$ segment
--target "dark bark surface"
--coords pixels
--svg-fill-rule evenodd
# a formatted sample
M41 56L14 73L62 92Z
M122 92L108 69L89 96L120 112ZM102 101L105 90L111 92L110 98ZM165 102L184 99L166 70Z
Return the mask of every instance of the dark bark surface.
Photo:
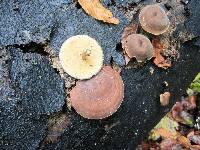
M62 110L62 106L64 105L65 94L64 93L64 86L63 82L60 77L50 65L48 59L38 54L28 53L23 53L22 50L15 48L11 48L7 49L0 49L0 57L1 61L0 66L1 76L0 93L1 94L0 101L0 130L1 134L0 139L0 145L1 149L36 149L43 138L44 138L47 125L47 114L58 111Z

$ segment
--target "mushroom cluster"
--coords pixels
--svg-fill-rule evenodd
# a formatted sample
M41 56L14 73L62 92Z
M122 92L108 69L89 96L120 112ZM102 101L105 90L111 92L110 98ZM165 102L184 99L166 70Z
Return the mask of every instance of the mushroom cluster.
M105 118L111 115L116 112L122 102L124 94L124 87L122 79L119 73L110 67L108 66L104 66L98 74L92 78L88 80L84 80L80 81L77 82L75 87L71 90L70 94L70 98L72 107L76 110L76 112L85 118L92 119L100 119Z
M92 119L102 119L107 117L111 115L116 112L123 100L124 94L124 87L122 79L119 73L110 67L106 66L102 67L103 63L103 52L100 46L96 40L86 35L76 35L66 40L62 45L59 55L60 61L63 68L67 73L73 77L81 80L77 81L76 85L70 92L70 101L72 106L76 111L79 114L85 118ZM152 58L154 54L154 49L152 44L150 40L145 36L141 34L137 34L138 25L132 25L127 28L126 27L122 36L122 45L126 58L130 59L135 57L138 62L142 62L148 60ZM163 34L168 28L170 24L169 20L163 8L157 4L155 5L148 5L142 9L139 15L139 20L141 25L144 30L155 35Z
M86 35L75 35L77 36L73 36L65 41L62 45L60 50L59 57L62 66L65 71L71 76L78 79L88 79L97 74L100 70L103 64L103 52L101 47L97 42L96 40Z
M66 40L62 45L59 55L60 61L63 68L67 73L73 77L81 80L77 81L76 85L70 92L70 101L72 106L76 111L77 113L86 118L91 119L101 119L109 116L116 112L122 102L124 94L124 87L122 79L119 73L110 67L106 66L102 67L103 63L103 52L100 46L97 41L90 37L86 35L76 35ZM86 78L88 80L82 80Z
M143 62L146 60L150 60L155 54L154 49L155 49L150 40L145 36L137 33L138 31L138 25L136 24L131 24L125 28L123 33L122 36L122 42L121 40L123 51L124 49L125 58L127 63L127 65L131 58L135 57L138 63L139 62ZM141 11L139 15L139 19L141 27L147 32L148 32L154 35L159 35L163 33L169 28L170 22L164 9L159 5L157 4L153 4L155 5L148 5L144 7Z

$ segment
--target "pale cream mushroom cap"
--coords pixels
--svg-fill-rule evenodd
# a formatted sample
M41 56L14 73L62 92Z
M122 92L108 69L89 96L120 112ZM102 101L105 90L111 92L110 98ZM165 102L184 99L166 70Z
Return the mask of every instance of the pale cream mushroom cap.
M88 79L97 74L100 70L103 64L103 51L101 47L96 40L92 38L87 35L77 35L72 37L71 37L65 41L62 45L60 50L59 57L61 64L64 70L71 76L78 79Z

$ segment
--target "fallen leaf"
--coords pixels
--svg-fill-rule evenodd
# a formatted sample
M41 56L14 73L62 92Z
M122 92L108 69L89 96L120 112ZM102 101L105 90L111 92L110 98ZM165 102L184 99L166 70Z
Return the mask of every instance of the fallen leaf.
M101 20L108 23L119 24L119 20L117 18L113 17L113 15L111 11L107 9L101 4L99 0L78 0L79 3L85 11L86 13L95 18L99 20Z
M161 54L161 53L165 48L165 47L159 40L155 39L153 39L152 42L152 44L154 48L154 55L155 59L154 57L154 62L158 67L166 69L170 67L171 67L171 62L166 60Z
M160 148L163 150L171 150L173 146L177 144L177 141L174 139L169 138L164 140L160 143Z
M158 128L160 129L155 129L155 132L161 136L161 137L165 139L166 138L173 138L171 139L175 138L175 134L169 130L168 130L164 128Z
M190 150L199 150L200 149L200 145L191 145Z
M182 145L186 148L190 148L191 144L189 139L182 135L178 132L177 133L177 139L178 143L180 143Z
M176 102L174 106L172 108L171 113L173 118L178 122L182 122L182 118L180 116L180 112L183 111L183 107L181 103L180 102Z
M193 117L192 115L185 111L182 111L180 114L180 116L183 120L181 123L191 126L193 126L194 122Z
M44 141L48 143L52 143L51 142L53 143L58 141L61 136L64 132L67 127L70 123L70 118L65 114L58 114L60 115L56 115L49 119L48 122L48 129L47 136L46 136Z
M191 95L185 98L183 98L181 102L185 110L192 110L196 108L196 106L197 96L195 95Z
M196 95L192 95L190 96L189 96L188 100L191 105L190 104L190 109L192 109L196 108L197 95L196 97Z
M142 142L142 143L139 147L139 149L144 150L160 150L158 143L157 143L153 141L150 141L146 142Z
M189 138L189 137L194 135L194 130L191 131L187 134L187 138Z
M178 128L178 123L171 118L170 115L171 114L168 114L162 119L161 120L150 133L149 139L156 140L160 137L163 137L164 139L169 138L175 138L176 136L176 128Z
M189 140L198 145L200 145L200 134L197 130L196 132L192 131L193 132L190 132L187 136Z

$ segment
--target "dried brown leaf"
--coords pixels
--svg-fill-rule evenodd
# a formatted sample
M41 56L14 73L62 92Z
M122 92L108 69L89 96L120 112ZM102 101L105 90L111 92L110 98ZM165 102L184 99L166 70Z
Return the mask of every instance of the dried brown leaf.
M48 124L48 131L47 135L45 139L45 142L50 143L52 142L53 143L58 141L60 137L63 133L64 131L70 123L70 119L66 114L62 114L59 116L54 116L53 118L49 119Z
M156 129L155 132L158 133L161 137L166 138L172 138L173 140L174 136L173 132L170 131L164 128L158 128L160 129Z
M177 144L177 141L175 139L167 138L169 139L164 139L160 144L160 148L163 150L171 150L173 146Z
M143 143L139 146L141 150L159 150L160 149L158 143L157 143L153 141L150 141L146 142L141 142Z
M154 58L155 56L154 62L158 67L166 69L170 67L171 67L171 62L166 60L161 54L162 52L165 48L165 47L159 40L155 39L153 39L152 42L154 49Z
M191 145L190 150L199 150L200 149L200 145Z
M194 132L193 130L192 132L190 132L187 136L189 140L198 145L200 145L200 133L197 131Z
M178 132L177 133L177 139L178 143L180 143L182 145L186 148L190 148L191 144L189 139L182 135Z
M86 13L95 18L99 20L101 20L105 22L115 24L119 24L119 20L117 18L113 17L113 15L111 11L107 9L101 4L99 0L78 0L79 3L85 11Z
M189 96L188 100L191 105L190 106L191 109L197 108L196 107L197 96L196 95L192 95L190 96Z
M183 111L183 107L181 103L180 102L176 102L176 104L172 107L171 114L172 112L172 117L178 122L182 122L182 118L180 116L180 112Z

